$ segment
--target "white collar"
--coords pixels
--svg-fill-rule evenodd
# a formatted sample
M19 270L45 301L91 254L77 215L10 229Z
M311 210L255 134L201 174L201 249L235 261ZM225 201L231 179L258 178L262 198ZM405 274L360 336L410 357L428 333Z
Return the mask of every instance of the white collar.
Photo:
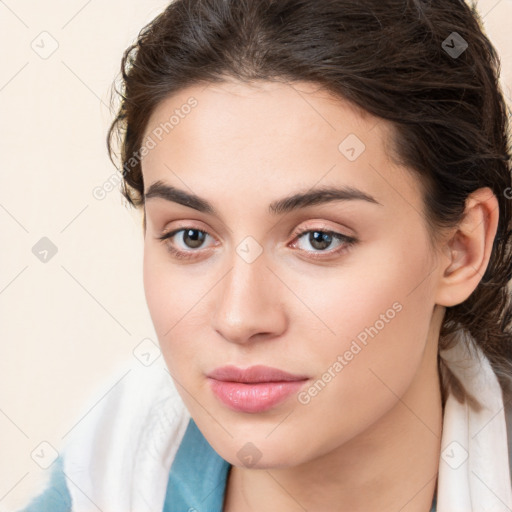
M506 423L502 390L488 359L473 339L459 332L455 345L449 349L441 351L440 355L444 362L458 378L466 390L482 404L482 410L476 411L466 402L462 405L450 392L445 405L438 481L437 504L437 512L465 512L472 511L512 512L512 490L510 473Z

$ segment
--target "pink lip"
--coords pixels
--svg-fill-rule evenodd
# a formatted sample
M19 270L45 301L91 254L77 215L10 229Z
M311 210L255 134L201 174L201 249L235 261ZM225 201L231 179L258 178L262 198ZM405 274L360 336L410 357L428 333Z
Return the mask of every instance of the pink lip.
M236 411L254 413L265 411L284 401L290 394L299 390L309 378L306 376L296 375L274 368L258 365L244 370L233 366L220 367L207 375L213 392L224 404Z

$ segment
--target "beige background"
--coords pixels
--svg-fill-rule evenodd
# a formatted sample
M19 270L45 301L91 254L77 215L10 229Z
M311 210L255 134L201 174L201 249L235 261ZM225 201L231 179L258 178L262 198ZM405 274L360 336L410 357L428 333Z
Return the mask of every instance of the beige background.
M92 407L115 383L111 375L122 365L141 364L135 356L146 351L146 345L136 348L145 338L157 341L147 309L142 282L142 235L139 215L123 205L117 182L101 201L92 195L95 187L106 187L118 177L106 154L105 137L112 115L109 109L109 89L117 74L123 50L133 41L139 30L166 6L166 0L88 0L32 2L0 1L0 39L3 57L0 69L0 132L1 148L0 221L2 252L0 271L0 512L10 511L20 506L48 473L40 467L52 458L52 446L58 451L63 438L88 408ZM502 56L502 82L509 98L512 90L512 37L509 22L512 18L512 0L480 0L479 5L487 31ZM44 263L31 250L45 236L58 248Z

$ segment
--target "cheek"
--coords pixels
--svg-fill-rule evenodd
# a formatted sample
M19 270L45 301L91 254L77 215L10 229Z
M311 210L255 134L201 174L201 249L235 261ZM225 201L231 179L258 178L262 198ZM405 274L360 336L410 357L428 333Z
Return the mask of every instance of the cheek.
M185 312L198 300L197 293L194 293L194 287L195 279L190 272L183 271L183 267L173 265L166 254L165 249L154 244L146 243L144 247L143 272L144 289L147 303L158 336L162 339Z
M370 314L359 313L358 319L346 317L346 323L350 323L355 336L341 337L336 348L322 354L323 364L317 366L319 370L311 387L300 397L305 421L313 424L322 418L322 435L320 435L322 450L329 451L339 444L348 441L369 428L395 406L414 380L420 366L428 329L428 322L422 324L414 306L401 300L401 308L392 309L388 300L383 300L382 306L374 304ZM302 443L308 444L307 428L301 433ZM388 322L380 319L375 322L375 313L383 313ZM337 328L341 331L345 326L338 324Z
M161 348L162 354L171 373L177 377L182 373L190 372L190 366L201 352L201 341L204 337L204 332L199 325L204 325L209 317L206 311L208 291L215 283L204 278L204 269L197 272L189 266L185 267L172 264L169 260L163 249L145 244L144 248L143 271L143 280L145 296L152 322Z
M428 334L434 301L433 281L428 278L432 263L425 257L426 249L419 244L415 249L407 250L407 258L404 246L397 244L374 251L379 255L378 262L373 255L361 256L358 265L343 274L338 283L324 283L323 293L318 295L312 308L321 312L322 319L337 335L327 333L328 339L316 345L316 381L313 389L306 390L302 403L309 402L304 406L311 412L329 411L329 415L333 420L331 425L346 425L348 438L370 425L392 407L412 383L421 363Z
M301 324L301 332L310 333L310 343L317 339L319 330L323 332L323 343L316 343L315 347L325 354L332 354L333 350L344 350L349 348L352 340L357 339L363 343L372 339L386 339L387 347L396 350L408 342L407 336L415 332L422 332L428 327L433 306L432 282L428 278L432 270L433 263L427 253L427 246L417 239L413 248L406 240L397 236L362 246L352 254L337 268L329 269L312 267L304 272L282 268L283 281L293 284L293 291L303 304L298 304L303 310L293 309L293 323ZM308 335L298 337L307 342Z
M174 338L183 321L179 321L191 306L186 307L189 301L187 295L191 285L190 278L187 283L183 278L183 273L173 267L165 258L165 251L157 247L151 247L147 243L144 248L143 273L143 280L145 296L152 322L165 359L168 349L168 341Z
M145 296L151 318L157 334L159 338L164 331L164 320L169 316L165 313L173 310L169 309L172 295L167 287L168 286L165 267L161 263L160 258L158 258L155 250L146 242L144 246L143 269L143 281Z

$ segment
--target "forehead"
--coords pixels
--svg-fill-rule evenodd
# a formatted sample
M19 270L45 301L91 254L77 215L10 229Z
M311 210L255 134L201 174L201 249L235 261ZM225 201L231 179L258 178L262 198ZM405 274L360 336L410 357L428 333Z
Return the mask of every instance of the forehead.
M339 113L352 124L375 126L380 120L382 125L388 124L344 99L334 95L317 84L306 82L283 83L258 80L247 83L230 80L225 82L196 85L183 89L161 101L154 110L147 123L146 135L161 126L166 133L186 124L184 121L189 117L196 119L200 116L202 125L208 127L221 126L225 130L231 125L237 129L244 125L247 131L262 128L262 132L271 132L277 118L281 129L285 126L291 132L300 122L309 122L299 128L303 131L307 128L318 129L322 124L324 129L337 130L338 127L333 124L339 121ZM391 129L390 124L382 131L381 135ZM173 114L172 127L168 126ZM195 107L189 108L190 103L195 103Z
M156 145L142 160L145 189L155 180L176 181L176 175L185 176L194 190L207 190L201 183L221 183L232 190L240 185L240 192L272 190L282 183L282 190L315 185L325 176L328 181L366 189L381 202L391 202L401 196L411 207L415 202L418 210L421 205L416 178L406 169L400 167L389 158L393 131L391 123L376 117L314 84L306 82L286 83L260 81L249 84L232 82L197 85L184 89L160 102L148 121L145 137L153 138Z

